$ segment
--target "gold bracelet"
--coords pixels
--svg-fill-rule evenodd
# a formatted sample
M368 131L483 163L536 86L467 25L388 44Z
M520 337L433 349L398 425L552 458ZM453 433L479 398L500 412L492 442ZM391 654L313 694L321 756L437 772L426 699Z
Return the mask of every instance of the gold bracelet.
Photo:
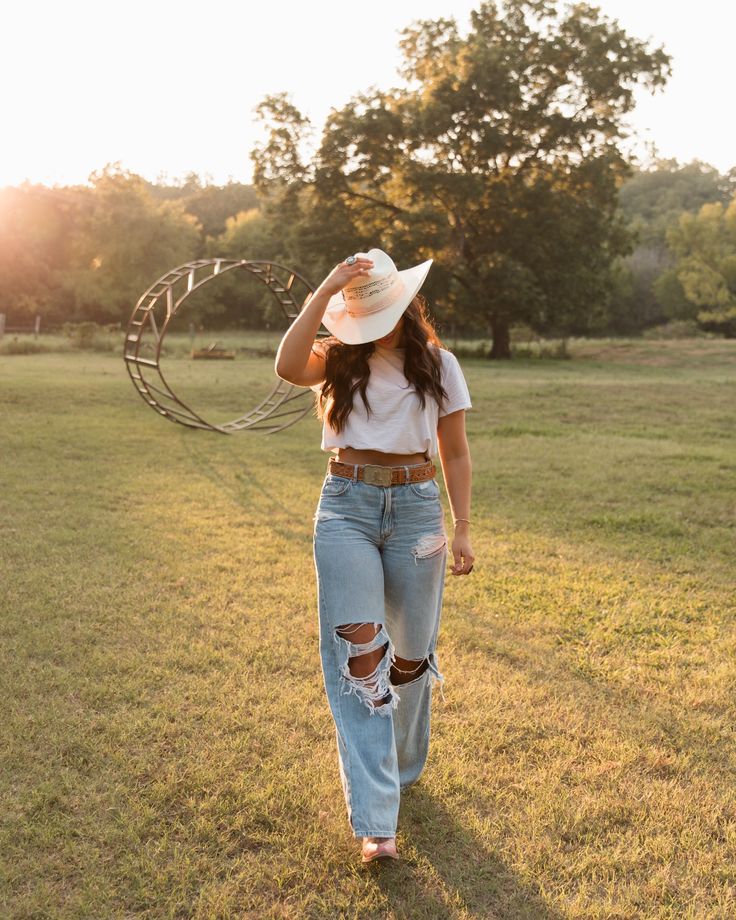
M470 523L472 522L468 519L462 519L458 518L453 520L453 523L457 525L458 521L464 521L468 523Z

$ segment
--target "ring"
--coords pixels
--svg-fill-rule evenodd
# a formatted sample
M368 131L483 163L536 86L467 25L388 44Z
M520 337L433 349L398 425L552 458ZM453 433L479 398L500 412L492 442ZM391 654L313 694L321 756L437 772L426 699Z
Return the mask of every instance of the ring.
M345 264L349 265L353 265L357 260L356 256L354 255L349 255L345 260Z

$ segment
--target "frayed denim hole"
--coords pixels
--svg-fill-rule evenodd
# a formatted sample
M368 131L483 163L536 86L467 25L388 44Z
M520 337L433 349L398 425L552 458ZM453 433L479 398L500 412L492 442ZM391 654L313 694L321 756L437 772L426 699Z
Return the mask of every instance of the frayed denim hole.
M412 549L415 564L418 564L420 559L430 559L443 554L446 550L448 543L447 534L443 533L432 534L422 537Z
M444 675L440 672L438 663L437 654L434 649L429 655L429 671L438 683L442 700L446 702L443 689L445 679Z
M373 623L379 628L373 639L365 643L353 643L338 634L338 629L345 629L341 626L335 627L334 634L336 641L343 644L343 656L338 668L344 680L340 693L346 695L354 694L368 709L371 717L377 712L387 718L397 706L400 698L390 681L390 669L395 659L395 648L383 624ZM365 677L358 677L350 671L349 659L385 646L384 653L374 670ZM379 705L373 705L387 697L386 702ZM359 622L358 628L367 624Z

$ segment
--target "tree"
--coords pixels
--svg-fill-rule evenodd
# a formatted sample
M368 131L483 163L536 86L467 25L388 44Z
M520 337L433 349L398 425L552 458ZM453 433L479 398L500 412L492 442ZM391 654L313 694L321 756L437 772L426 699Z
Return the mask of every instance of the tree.
M674 270L675 258L667 242L667 228L677 221L685 210L695 212L705 203L717 201L727 202L736 188L736 173L723 175L709 164L697 160L681 165L674 159L657 159L650 168L638 170L622 186L619 196L621 210L636 241L634 252L618 261L616 284L612 295L608 331L633 333L671 318L691 318L694 306L686 300Z
M674 269L662 278L657 289L671 315L683 317L692 316L705 328L720 332L728 337L736 337L736 194L726 209L720 202L704 204L697 214L683 213L677 222L668 229L667 239L677 260Z
M642 82L653 90L665 82L670 60L662 49L651 50L585 3L559 10L557 3L546 0L509 0L505 3L483 2L472 14L469 34L461 35L454 19L420 21L402 31L404 87L361 94L329 116L311 171L295 158L301 115L281 109L268 146L261 150L261 174L282 190L296 177L298 188L290 202L311 200L311 214L302 208L291 223L301 231L297 245L314 236L316 213L322 227L331 227L329 262L368 244L380 245L406 264L431 256L438 262L428 287L433 296L457 317L487 323L493 334L492 358L510 356L509 325L522 320L541 332L583 331L599 323L612 282L612 261L629 248L628 236L616 211L617 189L629 168L616 143L623 135L622 118L633 106L633 88Z
M257 206L257 198L254 186L232 181L223 186L203 184L197 173L189 173L180 184L147 183L148 189L153 197L160 200L172 199L181 201L187 213L195 217L201 226L204 238L201 242L203 253L206 243L206 238L218 236L224 232L227 219Z
M302 218L306 208L304 198L313 175L312 168L304 163L304 152L312 134L311 122L297 110L286 93L267 96L256 108L256 115L267 127L265 143L254 145L251 155L253 166L253 182L265 217L279 227L279 231L271 237L278 244L270 258L292 262L301 248L299 234L303 237Z
M697 159L685 164L679 164L675 158L655 160L651 168L636 171L621 189L619 197L621 209L627 219L637 229L638 244L658 249L663 252L667 250L666 234L669 226L685 211L695 212L704 204L717 201L727 203L736 190L736 175L732 173L723 175L714 167Z
M28 323L37 312L44 316L44 324L57 321L63 317L64 299L58 283L59 275L69 258L71 233L76 209L76 199L73 192L24 183L19 187L8 187L0 191L0 289L2 297L0 312L7 312L10 323Z
M224 274L220 279L206 286L195 296L193 303L197 314L194 318L198 321L215 316L220 325L243 325L249 328L261 327L266 320L279 325L283 323L283 312L268 289L248 273L238 269ZM258 208L251 208L227 219L224 231L218 238L208 240L208 257L220 256L233 259L264 260L278 261L276 255L281 248L275 225L264 216Z
M149 192L145 180L113 164L90 175L91 188L78 190L82 201L77 233L73 243L71 265L65 274L65 286L73 294L76 305L74 319L122 320L128 316L139 297L156 279L172 267L194 257L199 241L199 226L192 216L185 213L183 205L176 201L156 201Z

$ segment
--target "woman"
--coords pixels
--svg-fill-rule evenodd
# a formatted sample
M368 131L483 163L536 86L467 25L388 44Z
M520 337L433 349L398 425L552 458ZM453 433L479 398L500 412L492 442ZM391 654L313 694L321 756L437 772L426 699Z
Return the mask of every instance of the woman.
M441 346L418 294L432 261L399 272L387 254L375 248L340 262L314 292L280 342L275 364L277 376L296 385L310 387L318 394L317 415L323 420L322 449L332 451L314 520L314 558L317 578L321 661L325 687L336 730L340 775L353 835L362 838L363 862L385 857L398 858L395 841L401 790L418 780L428 753L432 680L444 681L438 667L436 652L448 548L436 471L431 458L439 452L455 525L452 574L469 575L474 558L469 537L471 466L463 412L472 404L458 360ZM332 336L316 341L321 322Z

